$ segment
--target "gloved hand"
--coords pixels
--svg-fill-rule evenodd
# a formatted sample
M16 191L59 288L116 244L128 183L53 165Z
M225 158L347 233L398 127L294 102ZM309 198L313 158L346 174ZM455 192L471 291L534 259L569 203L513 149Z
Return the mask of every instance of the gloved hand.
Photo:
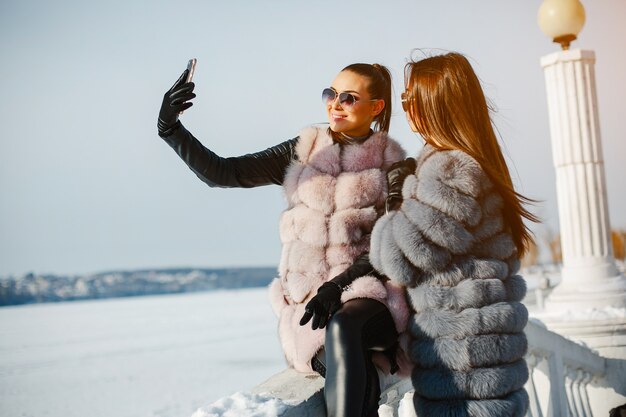
M416 162L414 158L406 158L405 160L399 161L391 165L387 172L388 190L388 195L385 202L385 212L387 213L391 211L396 210L400 207L403 199L402 194L402 188L404 181L407 176L415 173L416 167Z
M334 313L339 310L342 304L340 300L342 291L340 285L334 282L327 282L320 286L316 295L309 301L305 307L305 313L301 319L299 324L302 326L309 322L313 317L312 324L312 329L315 330L324 328Z
M177 124L180 113L193 105L193 103L187 101L197 97L193 92L195 85L193 82L185 82L189 70L185 70L179 78L169 90L165 93L159 114L158 123L158 133L162 136L167 136L168 131Z

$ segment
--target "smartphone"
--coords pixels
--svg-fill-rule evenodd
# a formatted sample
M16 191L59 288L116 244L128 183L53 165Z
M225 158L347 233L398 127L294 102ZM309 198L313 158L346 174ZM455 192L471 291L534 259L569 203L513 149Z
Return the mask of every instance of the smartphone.
M194 73L197 61L197 59L195 58L193 58L188 61L187 70L189 71L186 80L186 82L191 82L193 78Z
M187 83L192 81L195 70L197 59L193 58L188 61L187 67L188 73L188 74L186 78ZM182 115L184 111L180 111L179 115Z

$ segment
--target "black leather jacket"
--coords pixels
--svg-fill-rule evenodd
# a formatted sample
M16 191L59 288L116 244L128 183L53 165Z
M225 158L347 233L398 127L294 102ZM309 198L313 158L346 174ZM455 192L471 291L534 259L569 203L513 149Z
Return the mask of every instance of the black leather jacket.
M194 173L204 182L211 187L231 188L236 187L249 188L272 184L282 185L287 166L296 158L295 149L299 137L286 141L262 151L237 157L222 158L204 146L181 124L168 136L162 137L175 151Z
M179 121L178 126L168 131L169 135L162 137L165 141L200 179L211 187L231 188L235 187L248 188L273 184L282 185L287 167L297 158L295 150L299 137L288 140L259 152L228 158L221 157L207 148L194 137ZM366 275L372 275L382 278L374 269L369 260L369 254L366 253L357 258L352 266L332 280L344 287L348 285L357 278Z

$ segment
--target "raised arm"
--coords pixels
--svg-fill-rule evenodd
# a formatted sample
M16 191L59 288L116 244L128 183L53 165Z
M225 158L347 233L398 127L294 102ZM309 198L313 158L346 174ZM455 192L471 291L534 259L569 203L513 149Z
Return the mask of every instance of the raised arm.
M204 146L188 131L180 123L179 127L169 136L163 138L198 177L209 186L226 188L235 187L248 188L272 184L282 185L286 169L295 157L295 146L299 138L291 139L262 151L241 156L224 158L216 154Z
M187 71L186 69L181 76L171 88L165 93L159 115L158 124L158 133L175 151L179 156L200 179L211 187L240 187L247 188L273 184L282 184L286 168L295 157L295 147L299 138L291 139L262 151L237 157L224 158L214 153L199 142L179 121L179 114L193 105L191 99L195 98L193 91L195 85L191 82L185 82Z

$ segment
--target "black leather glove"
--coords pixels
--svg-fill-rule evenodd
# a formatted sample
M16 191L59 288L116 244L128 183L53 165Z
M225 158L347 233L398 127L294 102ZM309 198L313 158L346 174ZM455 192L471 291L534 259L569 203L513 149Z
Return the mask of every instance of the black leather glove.
M157 126L159 135L164 137L169 135L179 123L178 119L180 113L193 105L193 103L187 101L197 97L193 92L195 85L193 82L185 82L189 70L185 70L179 78L169 90L165 93L159 115Z
M385 202L385 212L387 213L391 211L396 210L400 207L403 199L402 194L402 188L404 181L407 176L415 173L416 167L416 162L414 158L406 158L405 160L397 162L391 165L387 172L388 190L388 195Z
M305 313L301 319L300 325L304 325L313 318L312 326L313 330L320 328L324 328L332 316L341 308L342 304L340 300L343 290L354 282L358 278L367 275L372 275L381 280L385 278L375 271L370 262L368 253L364 253L355 259L351 266L331 280L323 284L318 290L317 295L313 297L305 307Z
M312 317L312 330L324 328L334 313L340 308L342 304L340 300L342 291L341 287L337 282L329 281L320 286L316 294L307 304L305 308L305 313L301 319L299 324L302 326L309 322Z

